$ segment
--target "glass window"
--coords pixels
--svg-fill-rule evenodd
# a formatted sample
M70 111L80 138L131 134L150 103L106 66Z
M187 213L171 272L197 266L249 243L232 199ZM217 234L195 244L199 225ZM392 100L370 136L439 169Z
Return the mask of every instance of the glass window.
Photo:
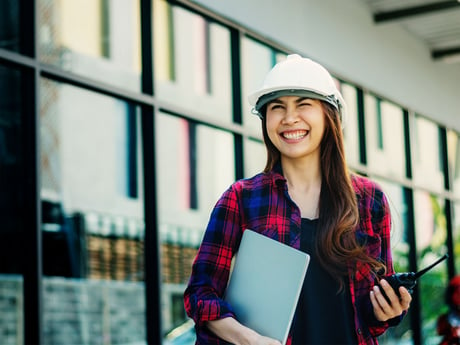
M460 201L455 201L457 202L453 202L454 215L453 220L453 248L455 259L455 266L457 274L460 274Z
M156 95L159 99L192 109L197 112L210 117L222 119L228 122L232 121L232 105L231 98L232 94L231 73L230 34L229 30L198 15L177 6L172 6L163 0L153 0L154 52L154 70Z
M271 48L246 37L243 37L241 41L241 82L243 117L243 123L248 127L254 129L255 133L260 133L260 120L258 117L251 113L251 107L248 101L248 96L258 89L262 87L263 81L266 75L274 65L284 57L287 55L279 53Z
M425 191L415 190L414 196L416 240L417 262L417 269L419 270L428 266L447 252L446 243L447 233L445 211L445 201ZM447 265L445 261L421 277L418 281L420 295L420 299L422 327L422 338L427 340L430 343L437 339L436 330L436 323L437 319L440 314L440 306L444 306L444 292L448 282Z
M251 177L258 173L262 172L265 167L267 154L264 142L248 139L244 141L244 157L245 177Z
M347 107L347 118L343 124L344 128L343 127L346 155L348 164L352 166L360 164L359 149L359 134L358 125L357 92L356 87L346 83L340 83L340 89L346 103Z
M414 137L412 141L413 145L411 152L413 156L413 174L414 182L419 185L436 191L440 191L444 190L444 176L442 170L442 166L440 151L441 146L440 143L440 133L436 124L426 119L416 115L412 132Z
M449 175L450 177L451 189L457 197L460 197L460 135L453 131L447 131L447 136L448 158Z
M365 105L365 121L367 160L367 164L371 170L389 177L401 178L405 178L405 165L404 126L403 112L401 108L389 102L380 99L370 94L366 94L364 99Z
M22 344L23 338L23 282L21 262L24 255L23 241L24 237L24 196L27 188L23 178L24 166L24 152L22 143L24 138L22 130L24 116L22 103L28 101L21 97L24 81L20 72L0 65L0 198L0 217L1 221L0 234L0 344Z
M140 77L141 73L140 52L140 7L139 0L114 1L106 0L38 0L38 43L39 57L42 62L53 65L80 75L134 91L139 91L141 86Z
M143 252L144 228L140 146L139 109L134 105L109 97L42 78L40 82L40 105L41 179L44 288L44 341L48 344L78 344L105 343L109 338L112 343L132 343L145 341L145 298Z
M183 292L190 276L192 263L208 221L211 210L219 197L235 179L234 140L232 134L160 112L156 118L156 131L155 136L157 151L157 174L159 218L161 247L162 281L162 324L166 339L174 344L174 339L193 333L193 324L187 320L183 306Z
M392 224L391 235L391 244L394 268L396 272L408 272L410 268L409 265L409 253L410 245L408 241L408 207L406 191L402 186L386 181L375 178L374 179L382 188L388 200L390 207ZM412 334L410 323L410 317L411 309L408 314L398 326L399 327L389 328L378 340L383 344L393 344L398 343L403 339L410 341Z
M21 2L16 0L4 0L0 2L0 48L9 50L19 52L20 48L20 31L21 29L19 24L20 12L20 8Z
M373 178L381 187L386 196L390 206L392 226L391 231L391 241L394 263L394 267L397 272L404 272L409 270L409 263L408 261L409 251L408 228L407 230L408 222L408 210L409 206L407 200L406 190L401 186L397 184L384 180Z

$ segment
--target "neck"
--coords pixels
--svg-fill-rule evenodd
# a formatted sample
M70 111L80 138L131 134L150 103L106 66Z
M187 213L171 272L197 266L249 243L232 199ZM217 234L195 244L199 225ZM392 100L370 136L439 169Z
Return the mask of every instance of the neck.
M283 174L287 181L289 186L297 190L301 190L306 191L312 188L320 188L321 184L321 171L319 162L316 160L306 160L302 161L282 160L282 164Z
M303 218L308 218L313 219L319 217L319 202L321 191L321 174L319 164L314 164L312 161L311 164L290 164L290 162L282 162L283 173L287 181L289 195L299 208ZM297 159L295 163L299 163Z

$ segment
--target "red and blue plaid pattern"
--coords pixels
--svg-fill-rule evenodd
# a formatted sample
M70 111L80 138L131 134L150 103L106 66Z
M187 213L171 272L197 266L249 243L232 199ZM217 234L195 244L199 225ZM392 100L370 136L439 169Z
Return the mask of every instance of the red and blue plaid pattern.
M213 210L198 253L193 264L191 277L184 294L184 303L187 313L195 322L197 337L197 345L228 344L206 329L205 322L226 317L235 317L232 307L222 299L228 280L232 258L238 248L244 229L251 229L296 248L300 247L301 214L299 209L289 197L285 178L277 171L262 173L251 178L237 181L225 191ZM389 274L393 274L390 240L391 219L387 199L378 185L366 178L354 175L352 181L357 196L360 218L359 225L356 229L356 235L360 243L365 243L369 254L385 263ZM389 322L379 322L374 316L369 296L375 277L368 265L359 264L354 267L349 266L349 284L355 316L356 332L359 344L378 344L376 337L381 334L390 326L399 323L400 317Z

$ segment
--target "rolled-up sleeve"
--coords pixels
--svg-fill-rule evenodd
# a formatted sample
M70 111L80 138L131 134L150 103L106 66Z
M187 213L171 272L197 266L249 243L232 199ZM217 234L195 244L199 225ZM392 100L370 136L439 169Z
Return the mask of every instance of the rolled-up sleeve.
M354 185L356 192L357 190L360 215L360 234L362 242L366 244L366 249L371 256L385 264L386 268L386 274L390 275L394 273L393 262L390 239L391 233L391 216L389 204L386 196L378 184L365 178L354 178ZM384 322L377 320L375 316L369 294L375 282L375 277L367 265L358 265L357 269L354 273L354 290L356 301L356 307L358 311L358 325L361 330L367 329L369 333L368 336L375 338L384 333L389 327L399 324L405 314Z
M232 258L238 247L242 234L240 214L236 186L234 185L224 193L215 206L211 214L202 242L192 266L192 273L187 287L184 293L184 305L188 316L193 319L197 327L202 327L204 322L231 316L235 316L231 306L223 299L229 276Z

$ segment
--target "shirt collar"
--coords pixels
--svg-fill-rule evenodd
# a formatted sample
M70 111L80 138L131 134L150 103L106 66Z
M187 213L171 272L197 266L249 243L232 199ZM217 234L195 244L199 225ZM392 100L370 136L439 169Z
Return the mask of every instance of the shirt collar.
M272 180L275 185L285 187L286 183L286 180L283 174L282 168L280 163L278 162L273 168L270 173L271 175Z

